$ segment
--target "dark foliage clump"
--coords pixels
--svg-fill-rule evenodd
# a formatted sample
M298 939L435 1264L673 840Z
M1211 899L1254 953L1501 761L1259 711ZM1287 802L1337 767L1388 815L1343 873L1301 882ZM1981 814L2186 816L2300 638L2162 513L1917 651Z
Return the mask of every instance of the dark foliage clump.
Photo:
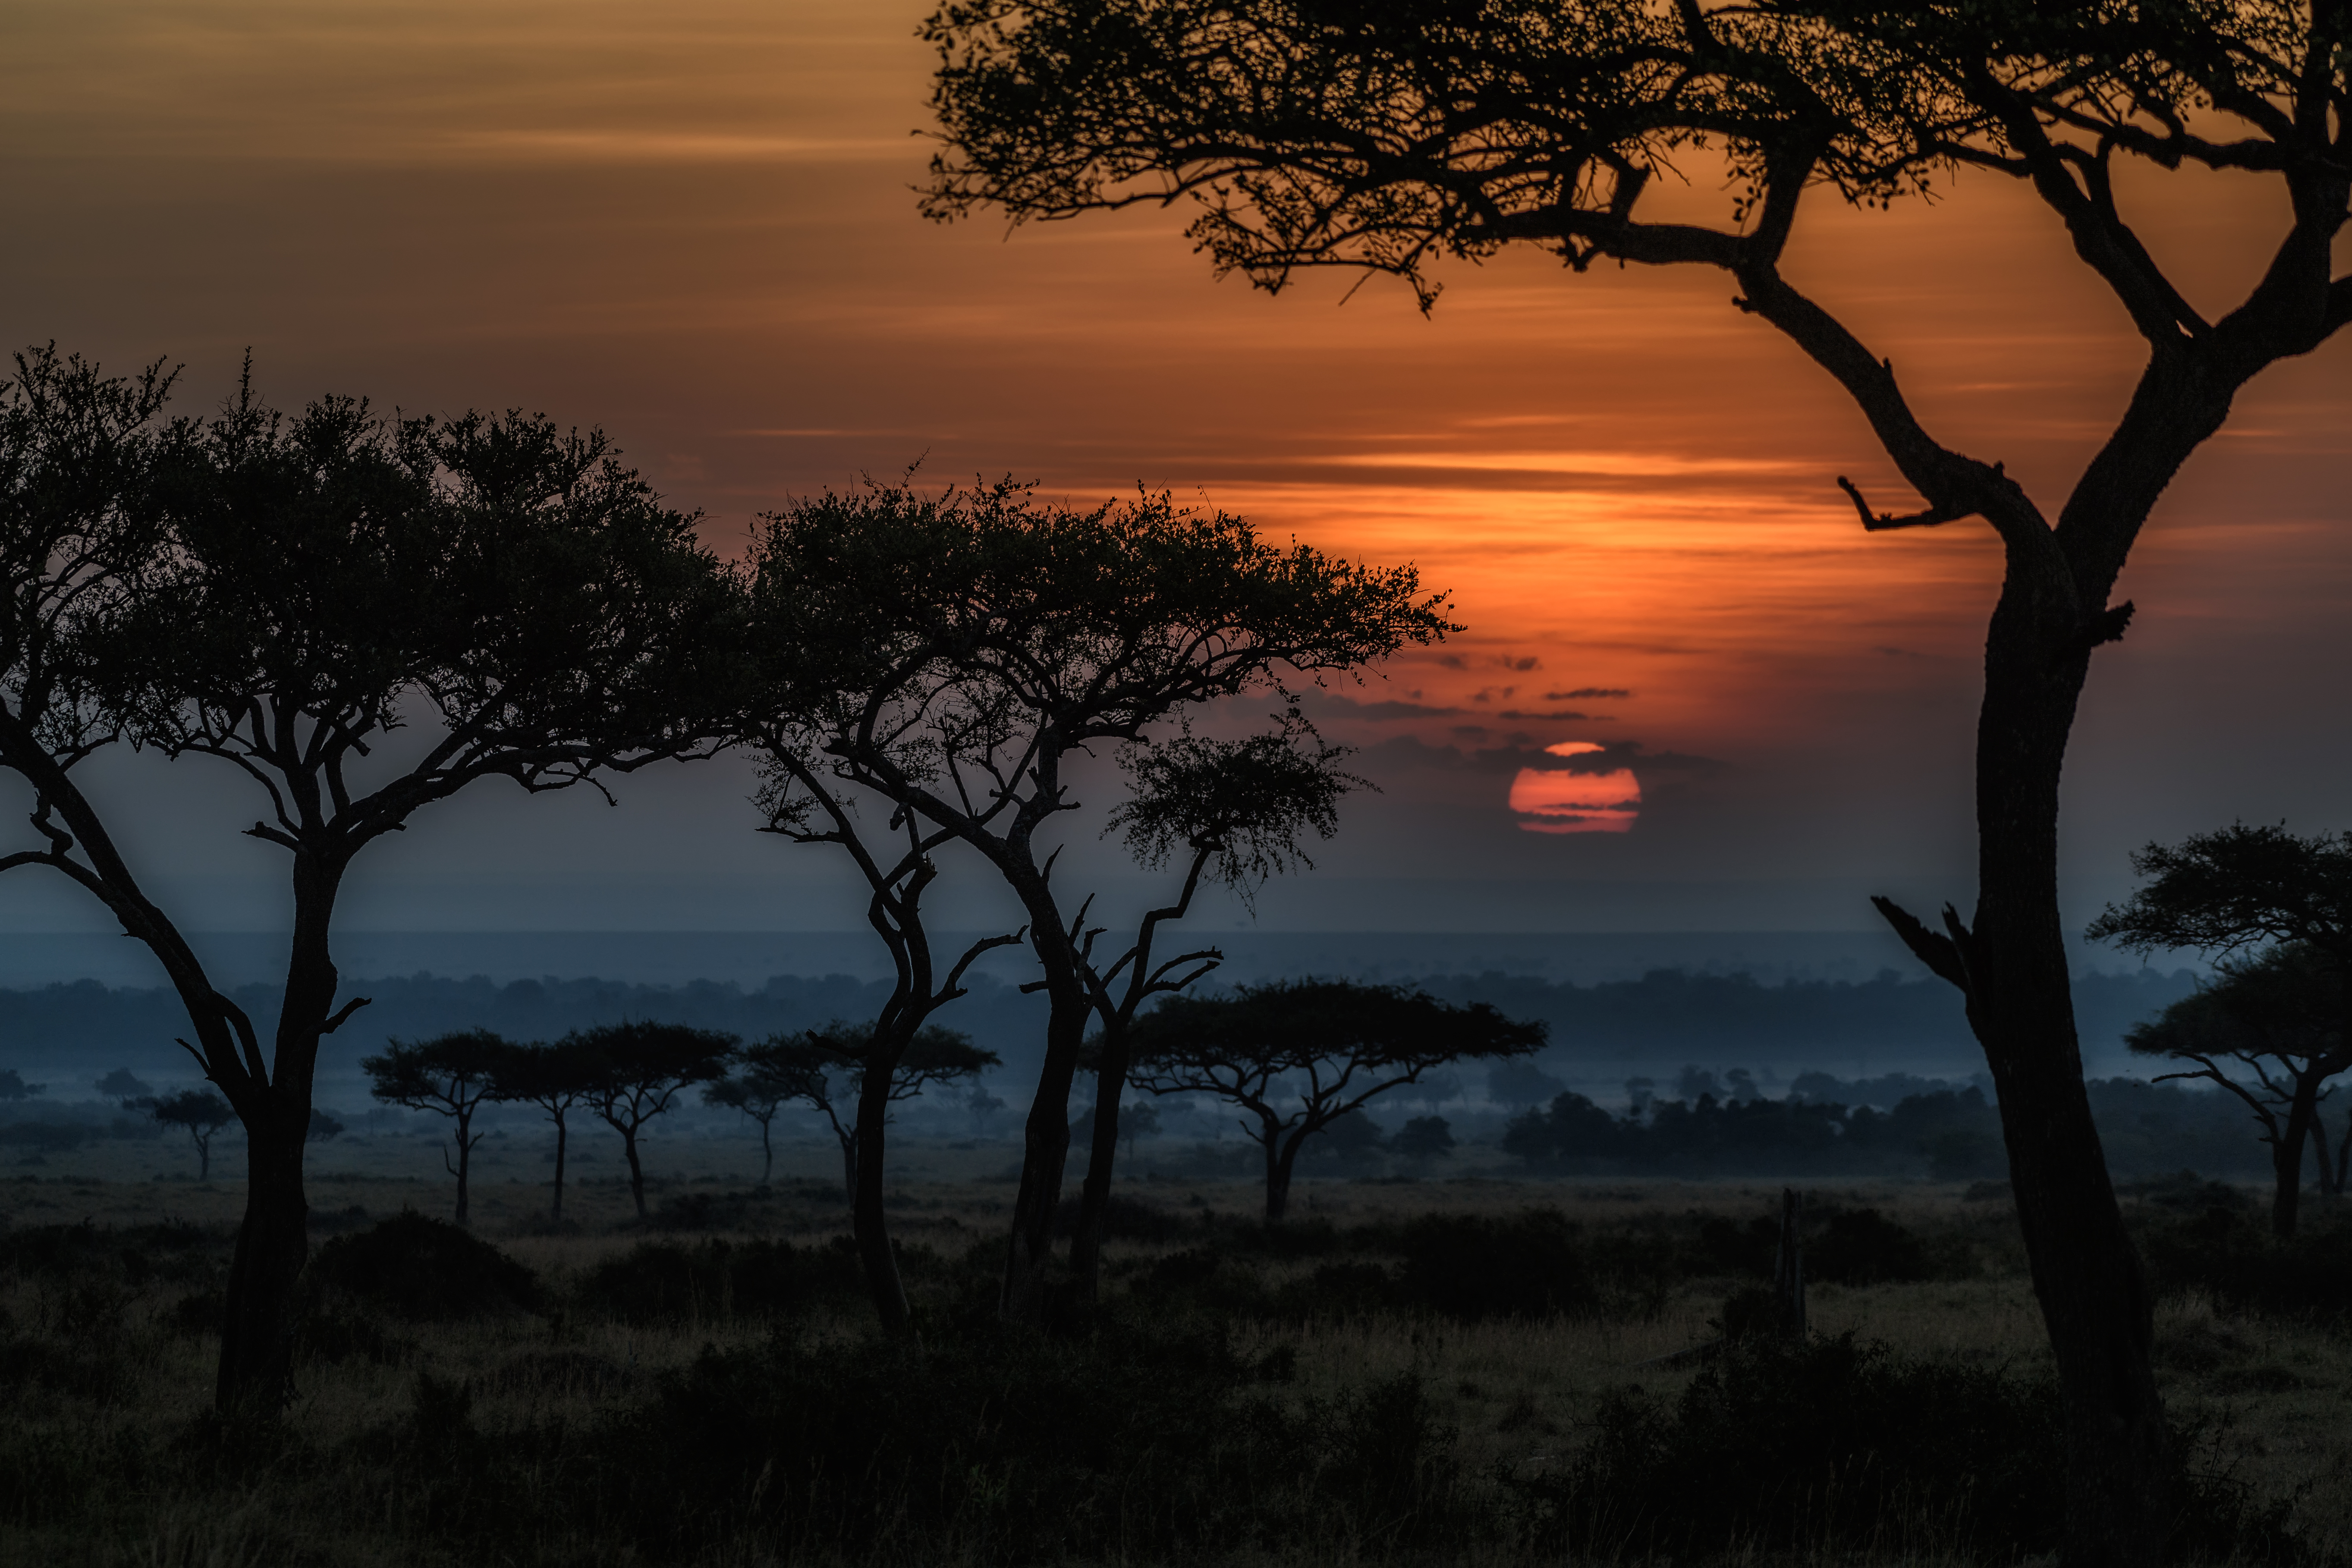
M229 1233L176 1222L102 1229L86 1222L78 1225L34 1226L0 1232L0 1276L55 1283L105 1276L133 1290L154 1281L202 1284L215 1279L226 1264L233 1241Z
M2195 1216L2152 1226L2142 1236L2143 1253L2160 1289L2206 1294L2221 1311L2339 1325L2352 1319L2352 1225L2305 1226L2293 1237L2281 1239L2245 1208L2214 1206Z
M792 1314L824 1299L846 1302L860 1298L865 1287L853 1245L844 1237L822 1246L800 1247L787 1241L764 1239L738 1242L712 1239L690 1246L670 1241L646 1241L590 1269L574 1288L573 1303L586 1311L635 1323ZM901 1267L932 1261L919 1247L914 1259L901 1247Z
M320 1247L309 1271L310 1279L328 1292L339 1292L413 1321L447 1321L516 1310L538 1312L543 1304L539 1281L530 1268L458 1226L418 1214L404 1212L364 1231L332 1237Z
M1152 1204L1114 1194L1105 1201L1105 1238L1134 1243L1164 1244L1183 1238L1197 1229L1197 1225L1183 1215ZM1075 1195L1064 1198L1055 1209L1055 1236L1066 1238L1076 1233L1080 1208L1080 1198Z
M1591 1311L1601 1298L1570 1226L1556 1210L1530 1210L1510 1217L1428 1215L1409 1224L1402 1236L1398 1289L1402 1303L1467 1322L1494 1318L1531 1318Z
M1916 1234L1870 1207L1832 1212L1819 1235L1808 1240L1803 1249L1807 1275L1822 1281L1850 1284L1908 1282L1935 1279L1943 1273L1925 1241Z
M2064 1517L2064 1435L2059 1392L2049 1379L1939 1359L1911 1359L1846 1335L1798 1342L1749 1335L1723 1352L1670 1404L1630 1388L1602 1400L1593 1437L1557 1473L1507 1480L1538 1548L1603 1557L1692 1557L1739 1550L1850 1552L1891 1554L1930 1549L2009 1558L2053 1552L2062 1542ZM2299 1562L2302 1550L2231 1480L2182 1470L2174 1546L2185 1555L2262 1562ZM2193 1435L2179 1434L2175 1454L2194 1453Z

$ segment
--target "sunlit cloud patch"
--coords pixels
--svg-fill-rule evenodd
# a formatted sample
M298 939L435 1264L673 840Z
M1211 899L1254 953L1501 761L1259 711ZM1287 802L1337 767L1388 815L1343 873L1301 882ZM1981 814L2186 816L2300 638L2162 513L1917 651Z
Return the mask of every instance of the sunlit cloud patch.
M1527 767L1518 770L1510 785L1509 805L1523 830L1547 834L1626 833L1638 817L1642 798L1641 785L1633 771L1622 767L1601 773L1580 773L1564 769ZM1589 742L1566 742L1546 747L1547 753L1566 758L1603 751L1602 745Z

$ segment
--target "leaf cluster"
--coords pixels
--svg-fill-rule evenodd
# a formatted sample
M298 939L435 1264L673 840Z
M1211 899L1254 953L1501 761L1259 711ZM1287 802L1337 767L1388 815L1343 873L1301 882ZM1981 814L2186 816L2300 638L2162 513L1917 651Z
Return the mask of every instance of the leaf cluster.
M2330 954L2339 966L2352 960L2352 834L2298 837L2280 826L2241 825L2189 837L2174 847L2152 843L2131 858L2135 871L2149 880L2125 903L2109 906L2087 930L2091 940L2111 941L2136 953L2184 948L2229 954L2266 942L2306 942Z

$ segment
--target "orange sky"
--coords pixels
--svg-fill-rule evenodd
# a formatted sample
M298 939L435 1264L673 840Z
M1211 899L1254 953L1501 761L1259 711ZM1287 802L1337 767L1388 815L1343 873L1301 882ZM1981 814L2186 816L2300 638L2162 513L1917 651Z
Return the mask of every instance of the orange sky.
M1340 551L1418 563L1471 630L1346 698L1424 710L1385 719L1329 700L1318 711L1387 792L1351 811L1319 892L1279 889L1269 921L1530 925L1862 926L1866 888L1965 902L1974 664L1999 560L1979 526L1865 537L1832 480L1850 473L1887 509L1906 504L1857 416L1793 350L1728 306L1729 282L1701 273L1565 272L1532 252L1456 273L1426 321L1399 287L1318 279L1278 300L1211 277L1162 212L1007 233L992 220L940 228L915 216L929 58L910 36L922 5L812 3L341 5L18 1L0 15L0 170L14 232L0 254L0 336L57 341L121 364L160 353L186 363L192 405L217 396L247 344L277 399L353 390L412 408L519 405L608 428L667 495L707 509L722 541L783 496L921 463L930 478L1013 472L1076 500L1162 485ZM2114 892L2126 846L2241 816L2340 828L2352 739L2339 699L2352 570L2345 495L2352 380L2342 344L2267 376L2168 499L2125 584L2143 610L2129 642L2100 655L2077 749L2069 848L2087 899ZM1788 268L1894 360L1916 403L1946 437L2020 474L2051 508L2126 390L2137 360L2126 324L2021 191L1981 178L1943 205L1871 215L1813 207ZM721 910L689 889L741 879L741 778L719 770L612 816L578 807L459 806L443 848L404 845L406 898L505 855L509 886L570 887L545 870L589 832L686 920L832 924L747 892ZM2252 278L2279 204L2258 181L2134 176L2125 199L2200 304ZM1529 834L1510 807L1515 763L1474 753L1601 742L1643 794L1630 833ZM1721 194L1698 174L1677 199L1712 216Z

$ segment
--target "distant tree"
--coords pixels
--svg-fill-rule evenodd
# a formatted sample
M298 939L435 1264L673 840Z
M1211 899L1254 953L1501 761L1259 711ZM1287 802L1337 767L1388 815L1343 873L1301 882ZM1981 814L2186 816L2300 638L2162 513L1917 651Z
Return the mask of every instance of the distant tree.
M209 1146L213 1137L220 1129L236 1120L235 1110L210 1089L193 1089L136 1102L137 1108L146 1110L160 1125L181 1128L190 1135L200 1159L200 1181L209 1180Z
M139 1079L127 1068L117 1068L97 1079L94 1086L100 1095L120 1101L152 1096L154 1092L151 1086Z
M2292 943L2303 952L2282 967L2247 971L2238 1005L2257 1013L2286 1005L2280 989L2333 984L2335 1040L2352 1040L2352 835L2297 837L2280 826L2236 826L2190 837L2173 847L2152 843L2132 857L2133 868L2147 881L2126 902L2106 908L2086 933L2143 955L2159 950L2194 950L2227 957ZM2273 1203L2273 1228L2282 1237L2294 1233L2305 1143L2317 1120L2319 1093L2326 1077L2344 1070L2344 1062L2317 1070L2334 1056L2325 1050L2294 1075L2274 1152L2280 1183ZM2227 1001L2210 1005L2230 1014Z
M1226 998L1171 997L1135 1023L1130 1082L1154 1095L1199 1092L1227 1100L1246 1113L1240 1125L1265 1155L1266 1219L1283 1219L1293 1170L1305 1142L1376 1097L1447 1064L1524 1057L1543 1047L1544 1025L1509 1020L1484 1003L1458 1008L1400 987L1309 980L1242 987Z
M46 1093L47 1084L26 1084L16 1068L0 1069L0 1100L15 1100L38 1097Z
M491 1099L504 1102L534 1104L548 1114L555 1130L551 1221L561 1221L568 1147L568 1115L588 1098L601 1068L589 1050L573 1038L551 1044L516 1045L495 1058L490 1079Z
M677 1025L626 1022L574 1032L558 1045L579 1054L588 1082L580 1100L623 1137L635 1212L641 1219L647 1215L639 1139L649 1121L673 1109L684 1089L724 1077L740 1039L736 1036Z
M1457 1146L1446 1119L1432 1115L1409 1119L1391 1140L1390 1146L1395 1153L1409 1161L1424 1162L1451 1157Z
M772 1175L772 1123L783 1106L802 1097L803 1077L797 1068L779 1059L771 1041L744 1047L737 1056L738 1071L706 1085L702 1092L706 1103L739 1110L758 1124L762 1145L763 1163L761 1187L770 1186Z
M2247 958L2222 961L2217 981L2129 1031L2126 1042L2134 1052L2192 1062L2195 1069L2161 1075L2155 1081L2183 1079L2210 1081L2245 1102L2271 1149L2274 1176L2272 1228L2282 1238L2295 1234L2305 1134L2316 1134L2323 1190L2335 1186L2318 1107L2328 1079L2352 1067L2352 1047L2347 1047L2339 965L2304 942L2288 942Z
M974 1047L968 1034L937 1026L926 1026L907 1044L887 1080L869 1078L871 1028L838 1018L820 1027L773 1037L745 1053L759 1052L774 1081L790 1098L808 1104L824 1117L842 1149L845 1201L856 1209L868 1164L863 1158L867 1120L862 1113L871 1081L874 1098L886 1107L913 1099L931 1088L976 1079L980 1072L1002 1065L996 1053ZM903 1316L894 1314L891 1328L903 1327Z
M995 1116L1002 1114L1008 1107L1004 1100L988 1090L983 1083L976 1079L969 1087L963 1098L963 1103L972 1121L975 1134L984 1133Z
M1656 1081L1645 1075L1627 1079L1624 1085L1630 1115L1637 1119L1645 1116L1656 1097Z
M306 1131L306 1142L320 1142L331 1141L347 1130L339 1117L322 1108L313 1107Z
M1152 950L1160 925L1185 918L1204 876L1252 905L1257 889L1273 876L1312 867L1300 844L1309 832L1328 840L1336 830L1339 801L1365 781L1339 768L1348 750L1325 743L1295 707L1276 717L1275 729L1237 740L1210 740L1185 734L1156 747L1129 746L1123 757L1134 791L1113 814L1106 832L1119 832L1139 862L1155 870L1179 859L1185 871L1177 900L1145 912L1134 941L1105 966L1095 955L1101 930L1087 927L1091 900L1081 906L1072 931L1076 971L1094 1005L1098 1028L1092 1041L1096 1101L1085 1121L1088 1158L1071 1247L1072 1281L1084 1299L1095 1297L1122 1121L1121 1095L1127 1081L1129 1032L1140 1009L1154 997L1181 992L1223 962L1216 948L1200 949L1155 963Z
M1301 1146L1301 1158L1307 1162L1360 1169L1377 1159L1389 1147L1385 1130L1360 1109L1338 1115Z
M1976 763L1979 889L1972 919L1949 909L1935 929L1886 901L1880 910L1929 970L1958 988L1996 1083L2028 1258L2056 1357L2071 1433L2068 1563L2156 1562L2174 1516L2167 1430L2148 1358L2153 1305L2109 1181L2082 1072L2059 895L2058 814L2063 758L2094 650L2122 637L2133 611L2110 600L2134 543L2174 476L2228 421L2235 396L2271 365L2319 350L2352 319L2352 279L2332 271L2351 198L2342 130L2352 105L2352 12L2329 5L1730 4L1519 0L1353 5L1281 0L945 0L924 26L940 58L933 102L942 132L924 208L940 218L992 207L1017 222L1184 203L1196 250L1271 290L1317 268L1397 276L1430 309L1439 266L1530 246L1559 258L1569 275L1671 267L1725 280L1733 307L1777 332L1843 389L1920 506L1888 514L1840 478L1862 527L1875 531L1985 521L2006 564L1988 637ZM1941 439L1887 357L1803 285L1809 247L1790 247L1806 200L1875 206L1942 191L1960 170L2013 185L2036 203L2146 347L2134 391L2065 495L2039 503L2004 466ZM2122 211L2137 196L2213 229L2243 224L2217 171L2268 185L2271 254L2224 314L2199 310Z
M496 1071L515 1047L499 1036L479 1028L448 1033L420 1042L388 1041L384 1053L361 1058L360 1066L371 1079L373 1097L386 1103L450 1118L454 1125L455 1162L444 1147L445 1164L457 1180L455 1218L459 1225L469 1223L468 1185L471 1152L483 1135L472 1131L475 1115L481 1105L494 1099Z
M822 773L888 801L915 846L918 822L969 847L991 865L1022 903L1050 1005L1043 1064L1029 1118L999 1313L1026 1322L1040 1312L1068 1142L1069 1100L1096 999L1082 972L1083 923L1070 920L1051 883L1050 823L1076 806L1064 776L1066 759L1107 744L1142 745L1197 705L1276 687L1277 679L1352 669L1449 630L1439 599L1423 595L1411 569L1376 570L1263 542L1242 519L1180 511L1162 495L1081 511L1043 505L1011 482L925 498L904 485L811 499L769 517L752 552L761 627L772 662L795 671L794 731L776 753L801 757L803 782Z
M365 1000L342 997L331 941L338 893L365 847L415 825L418 812L488 779L545 791L704 750L730 708L735 595L688 516L664 508L603 442L527 416L381 419L353 399L325 399L289 417L262 406L247 382L213 420L162 421L170 379L158 366L127 382L45 351L18 357L19 378L0 395L0 763L32 786L35 847L0 856L0 870L43 865L82 886L156 956L189 1014L193 1052L248 1131L245 1217L226 1279L216 1405L273 1419L286 1405L295 1283L309 1252L303 1162L320 1046ZM121 738L176 759L208 755L245 776L260 801L250 836L287 852L293 927L271 1039L208 976L176 923L146 893L108 818L77 781L79 763ZM401 745L384 737L409 725L423 732Z

